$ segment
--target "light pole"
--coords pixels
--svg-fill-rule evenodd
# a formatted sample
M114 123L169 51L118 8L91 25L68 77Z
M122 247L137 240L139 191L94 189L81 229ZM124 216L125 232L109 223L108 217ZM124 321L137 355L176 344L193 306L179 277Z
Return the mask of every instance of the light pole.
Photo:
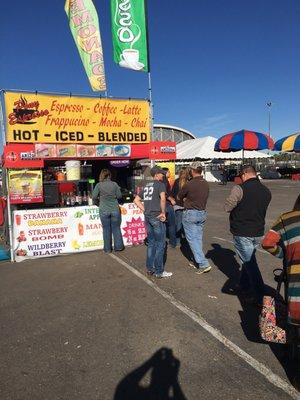
M266 104L268 108L268 134L270 138L271 136L271 112L272 102L270 101L266 103Z

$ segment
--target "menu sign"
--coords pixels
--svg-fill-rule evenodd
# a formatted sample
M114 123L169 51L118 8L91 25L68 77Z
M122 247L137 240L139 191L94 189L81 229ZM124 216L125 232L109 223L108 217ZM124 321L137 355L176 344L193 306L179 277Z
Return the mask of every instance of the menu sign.
M56 145L52 144L35 144L35 154L37 158L56 158L54 157L63 158L96 158L131 158L131 145L124 144L114 145L101 144L97 145L92 145L60 144Z
M9 184L9 196L11 204L19 204L38 203L43 202L43 195L42 174L41 170L11 170L8 172Z
M125 203L120 207L122 218L121 229L123 237L124 245L134 245L143 244L146 237L146 232L144 220L144 215L142 211L133 203Z
M70 96L57 96L35 93L5 92L6 125L7 137L7 142L38 143L83 144L87 143L94 144L104 143L108 144L127 143L149 143L150 137L151 123L149 102L144 100L101 98L93 98Z
M99 215L99 210L97 206L85 206L83 207L57 208L53 209L27 210L17 210L13 212L13 245L15 260L18 262L30 258L48 257L63 254L98 250L103 248L103 234L102 227ZM146 235L145 230L143 213L131 202L120 207L122 217L121 230L123 235L124 245L138 244L143 243Z
M96 148L96 156L99 157L110 157L108 158L115 157L130 157L131 155L131 146L129 145L125 145L121 144L119 145L97 145Z
M19 210L13 212L13 219L14 253L16 261L21 261L27 258L35 258L84 251L99 249L103 247L103 242L102 227L99 218L98 208L95 205L90 207L79 207L50 209L30 210Z

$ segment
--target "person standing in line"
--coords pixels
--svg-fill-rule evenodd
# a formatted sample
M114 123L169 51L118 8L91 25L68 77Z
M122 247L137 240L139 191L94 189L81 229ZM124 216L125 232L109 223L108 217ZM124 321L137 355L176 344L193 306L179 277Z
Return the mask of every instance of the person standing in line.
M241 170L240 177L243 183L233 187L229 196L226 200L224 208L226 212L230 213L229 219L230 221L230 230L233 235L234 245L238 255L242 263L242 267L240 279L237 289L248 297L248 302L259 305L262 304L262 300L264 293L264 284L257 262L255 253L259 245L264 234L266 212L271 200L271 191L259 181L254 166L250 165L244 165Z
M228 172L226 167L224 165L221 172L222 176L222 185L227 185L228 176Z
M166 278L172 276L172 273L164 271L164 255L166 240L166 228L165 224L166 218L166 188L163 179L165 171L155 165L149 172L154 179L147 183L139 195L136 195L134 201L138 208L144 212L147 235L147 248L146 267L148 275L153 275L158 278Z
M172 249L175 249L177 245L176 232L176 228L175 211L174 211L172 202L173 200L171 194L171 186L169 182L170 174L170 172L168 168L164 167L165 168L161 168L165 171L165 174L163 178L163 183L165 184L166 188L166 220L167 236L169 239L169 244Z
M184 185L177 195L178 199L183 202L184 206L182 221L186 238L193 254L193 266L197 269L197 273L200 274L211 271L211 267L203 252L203 229L207 217L206 206L209 194L209 186L206 180L202 176L202 167L200 162L193 162L191 165L191 173L192 179Z
M176 231L176 235L177 245L181 245L181 240L184 236L184 232L182 222L182 217L184 208L183 205L183 201L179 201L177 197L179 192L185 184L189 181L190 177L190 169L185 167L180 169L178 178L175 180L171 193L171 202L173 206L174 212L175 210Z
M300 328L300 270L299 266L300 262L300 193L294 205L293 210L281 214L271 228L266 234L262 242L262 247L272 255L284 259L284 268L286 268L287 278L287 287L288 318L289 323L298 325L298 333Z
M120 188L116 182L111 181L111 172L107 169L102 169L99 176L99 181L96 185L93 191L92 196L94 204L99 203L99 212L103 230L104 250L105 253L110 253L112 250L112 237L114 244L114 251L120 251L124 250L124 245L120 227L121 223L121 215L118 200L122 198L122 196Z

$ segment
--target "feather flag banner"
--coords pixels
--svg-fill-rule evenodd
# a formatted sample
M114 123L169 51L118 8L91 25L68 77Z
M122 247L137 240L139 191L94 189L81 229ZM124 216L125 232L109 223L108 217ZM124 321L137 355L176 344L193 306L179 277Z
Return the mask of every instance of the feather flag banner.
M119 66L139 71L149 71L147 40L147 34L146 17L144 0L111 0L111 9L112 35L114 55L114 60Z
M99 26L98 15L92 0L66 0L65 5L65 11L68 17L70 29L77 47L87 75L93 91L106 91L106 86L103 53Z

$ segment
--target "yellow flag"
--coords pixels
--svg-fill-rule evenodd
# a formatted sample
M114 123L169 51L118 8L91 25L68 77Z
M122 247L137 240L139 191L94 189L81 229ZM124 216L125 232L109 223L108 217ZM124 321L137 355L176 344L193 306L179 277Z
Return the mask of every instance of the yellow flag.
M93 91L106 91L106 86L103 53L98 18L97 13L92 0L66 0L65 5L65 10L69 20L70 28L84 66Z

